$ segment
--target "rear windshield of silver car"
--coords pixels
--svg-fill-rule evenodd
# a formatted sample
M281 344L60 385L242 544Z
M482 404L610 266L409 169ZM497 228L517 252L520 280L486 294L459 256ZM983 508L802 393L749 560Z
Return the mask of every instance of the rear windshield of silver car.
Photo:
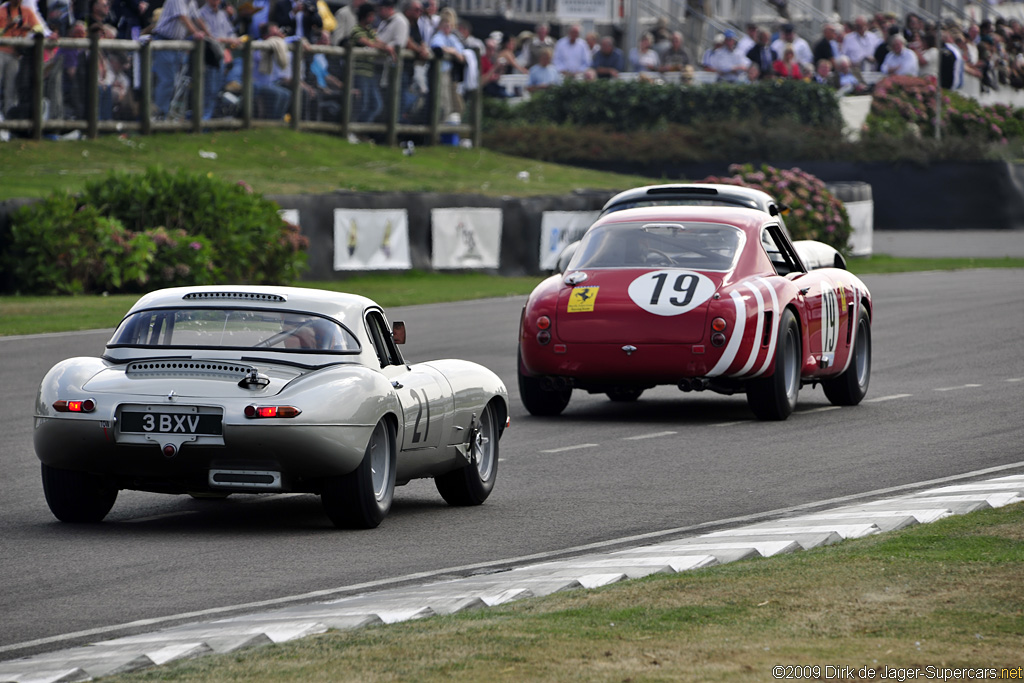
M586 233L569 266L570 270L605 268L640 268L675 267L706 271L726 271L731 269L743 239L742 231L732 226L704 223L643 222L605 224L591 229Z
M107 347L134 347L263 349L301 353L359 353L359 342L349 330L334 320L314 314L290 311L273 311L245 309L181 308L164 308L137 311L120 323Z

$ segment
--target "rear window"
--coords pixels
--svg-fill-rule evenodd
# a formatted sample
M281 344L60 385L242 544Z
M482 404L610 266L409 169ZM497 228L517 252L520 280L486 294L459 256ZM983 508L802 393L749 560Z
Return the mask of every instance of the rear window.
M756 200L736 197L689 195L682 194L678 195L666 195L660 196L656 195L633 199L628 199L605 208L602 213L605 214L632 208L658 206L736 206L760 210Z
M731 269L741 243L743 233L735 227L720 224L655 222L608 224L593 228L587 232L568 267L571 270L610 268L678 267L696 270L723 271Z
M134 347L268 349L277 351L355 353L359 351L359 342L350 331L332 319L308 313L241 309L177 308L138 311L125 319L115 332L107 346L114 347Z

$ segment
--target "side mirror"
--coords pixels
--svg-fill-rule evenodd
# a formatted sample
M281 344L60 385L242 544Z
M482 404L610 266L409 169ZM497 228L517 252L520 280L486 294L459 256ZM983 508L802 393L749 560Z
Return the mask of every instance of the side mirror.
M392 326L392 336L395 344L402 345L406 343L406 327L404 322L400 321L395 321Z

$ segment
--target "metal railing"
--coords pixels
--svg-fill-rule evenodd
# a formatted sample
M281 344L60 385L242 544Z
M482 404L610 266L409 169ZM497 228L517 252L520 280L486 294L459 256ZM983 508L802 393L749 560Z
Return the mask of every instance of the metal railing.
M290 78L279 81L276 92L282 98L287 91L288 104L284 116L275 116L265 101L268 91L258 65L273 59L273 44L263 41L244 42L233 58L242 62L237 85L232 91L221 89L210 94L203 86L209 67L204 41L134 41L99 39L96 34L89 38L0 38L0 46L10 46L20 53L18 106L0 121L0 128L25 134L36 140L48 135L77 131L92 139L103 133L174 131L284 127L349 135L379 135L387 145L397 145L400 138L416 138L426 144L439 144L449 134L479 145L482 115L480 89L466 92L459 123L449 123L440 92L449 85L442 68L443 58L414 63L412 52L404 51L393 61L385 61L375 49L311 45L298 40L288 44ZM181 65L173 80L170 103L163 102L166 112L155 103L161 83L154 75L154 56L161 52L178 52ZM357 64L372 65L374 84L380 76L381 114L371 120L359 120L369 95L355 87ZM317 54L334 61L340 84L332 90L315 88L307 77ZM415 98L409 96L413 88L407 65L418 64L422 72ZM216 107L208 107L210 97L217 98Z

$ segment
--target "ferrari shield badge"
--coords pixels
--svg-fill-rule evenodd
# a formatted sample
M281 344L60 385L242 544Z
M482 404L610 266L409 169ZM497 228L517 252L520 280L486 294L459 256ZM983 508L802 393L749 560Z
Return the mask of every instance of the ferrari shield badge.
M574 287L568 300L567 313L584 312L590 312L594 311L595 304L598 293L599 286L589 286L585 287Z

